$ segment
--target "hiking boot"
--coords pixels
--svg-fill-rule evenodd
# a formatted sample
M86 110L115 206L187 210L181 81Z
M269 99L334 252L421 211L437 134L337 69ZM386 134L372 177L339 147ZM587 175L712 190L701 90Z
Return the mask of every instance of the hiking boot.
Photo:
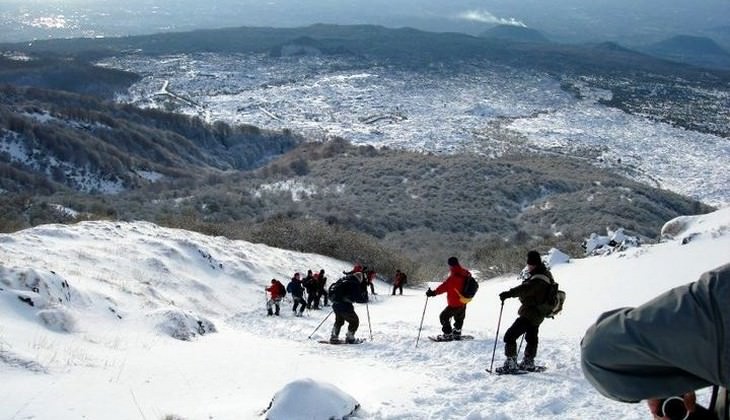
M450 333L448 334L443 334L436 336L437 340L442 341L452 341L454 338L452 334Z
M518 370L520 369L516 359L516 356L509 356L511 357L507 357L502 367L502 372L506 372L506 373L519 371Z
M453 340L461 340L461 330L454 329L452 332L452 336Z
M273 314L274 313L270 310L268 310L267 313L268 316L272 316Z
M332 335L329 340L330 343L332 344L336 344L340 342L338 336Z
M353 344L357 341L354 335L354 333L348 332L346 335L345 342L348 344Z
M522 361L518 364L519 369L530 371L536 370L535 369L535 367L534 358L526 357L524 357Z

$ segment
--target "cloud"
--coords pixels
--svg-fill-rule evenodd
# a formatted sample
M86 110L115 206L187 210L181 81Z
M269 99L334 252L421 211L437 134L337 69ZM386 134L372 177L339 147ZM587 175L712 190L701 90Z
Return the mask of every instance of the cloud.
M457 18L465 20L474 21L483 23L498 24L509 25L523 27L527 27L526 24L514 18L500 18L495 16L489 12L484 10L471 10L469 11L465 11L457 15Z

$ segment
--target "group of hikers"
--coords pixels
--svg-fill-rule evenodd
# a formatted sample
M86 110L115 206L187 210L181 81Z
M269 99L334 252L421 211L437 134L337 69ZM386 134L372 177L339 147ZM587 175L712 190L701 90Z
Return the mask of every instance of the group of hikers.
M270 285L264 289L268 294L268 298L266 302L267 315L272 316L272 315L279 316L281 302L288 292L292 297L293 305L292 310L295 316L301 317L306 309L312 309L316 310L320 309L320 305L325 306L329 306L328 295L326 288L327 279L325 275L325 270L323 269L315 273L310 269L307 273L306 277L302 279L299 272L295 273L286 287L277 279L272 279Z
M348 324L344 343L356 343L355 334L359 327L359 318L352 303L368 303L368 287L374 295L373 281L376 273L356 263L351 271L342 273L346 275L336 282L327 290L324 270L314 274L309 270L305 279L300 279L299 272L295 274L285 289L293 296L293 311L296 316L301 316L306 308L319 310L320 298L324 297L324 306L331 299L335 320L330 337L330 342L339 344L341 328L344 324ZM504 336L506 358L502 370L507 372L535 369L534 361L537 351L539 326L548 314L541 306L550 284L554 283L552 275L543 262L538 251L530 251L527 255L527 269L529 274L522 284L498 295L502 301L516 296L522 303L518 318ZM471 277L471 273L461 265L456 257L452 257L447 260L449 275L435 290L427 289L426 294L427 298L446 293L447 305L439 317L443 333L436 338L440 341L460 340L468 301L462 294L466 279ZM266 289L270 294L270 298L267 302L268 315L279 315L279 303L285 294L283 285L277 279L272 279L272 284ZM399 291L402 296L403 287L407 282L407 275L399 269L394 274L392 295ZM526 347L523 360L518 363L516 340L523 335L525 336ZM308 298L304 298L305 290Z
M658 419L674 418L668 410L678 410L683 414L676 418L729 420L727 390L730 378L730 263L703 274L699 281L675 288L636 308L622 308L602 314L588 330L581 343L581 362L584 375L599 392L608 397L623 402L646 400L653 416ZM535 370L540 325L550 315L545 300L555 283L553 276L536 250L527 252L526 267L521 284L500 293L500 301L518 297L521 304L518 316L503 336L505 361L497 371L507 373ZM367 286L372 287L372 277L358 264L328 289L335 320L329 341L338 344L341 328L348 323L344 343L358 343L355 335L360 323L352 303L366 303L368 299ZM461 294L471 274L454 256L447 260L449 275L434 289L426 290L427 299L445 293L447 305L439 315L442 333L436 338L440 341L460 340L469 299ZM696 403L695 389L713 386L710 408L706 409ZM526 345L522 361L517 360L517 340L523 336ZM400 286L405 283L405 276L398 270L394 279L393 295L396 291L396 277ZM321 296L326 281L322 270L319 277L325 280L314 296ZM672 409L668 402L679 401Z

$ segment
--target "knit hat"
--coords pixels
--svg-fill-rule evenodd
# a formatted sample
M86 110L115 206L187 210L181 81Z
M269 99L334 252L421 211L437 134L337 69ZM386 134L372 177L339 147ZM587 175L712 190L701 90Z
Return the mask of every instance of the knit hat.
M459 262L457 258L455 257L450 257L447 262L448 265L451 266L458 266L459 264Z
M532 250L527 253L527 259L526 261L527 265L531 265L536 266L540 265L542 262L541 256L540 256L539 252L535 251L536 250Z

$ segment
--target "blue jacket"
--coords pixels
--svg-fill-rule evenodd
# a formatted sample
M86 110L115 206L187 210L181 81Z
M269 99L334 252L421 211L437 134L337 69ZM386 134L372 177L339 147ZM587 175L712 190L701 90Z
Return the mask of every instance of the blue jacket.
M303 286L301 281L295 280L292 279L288 284L287 286L287 290L292 296L301 298L303 296L304 290Z

